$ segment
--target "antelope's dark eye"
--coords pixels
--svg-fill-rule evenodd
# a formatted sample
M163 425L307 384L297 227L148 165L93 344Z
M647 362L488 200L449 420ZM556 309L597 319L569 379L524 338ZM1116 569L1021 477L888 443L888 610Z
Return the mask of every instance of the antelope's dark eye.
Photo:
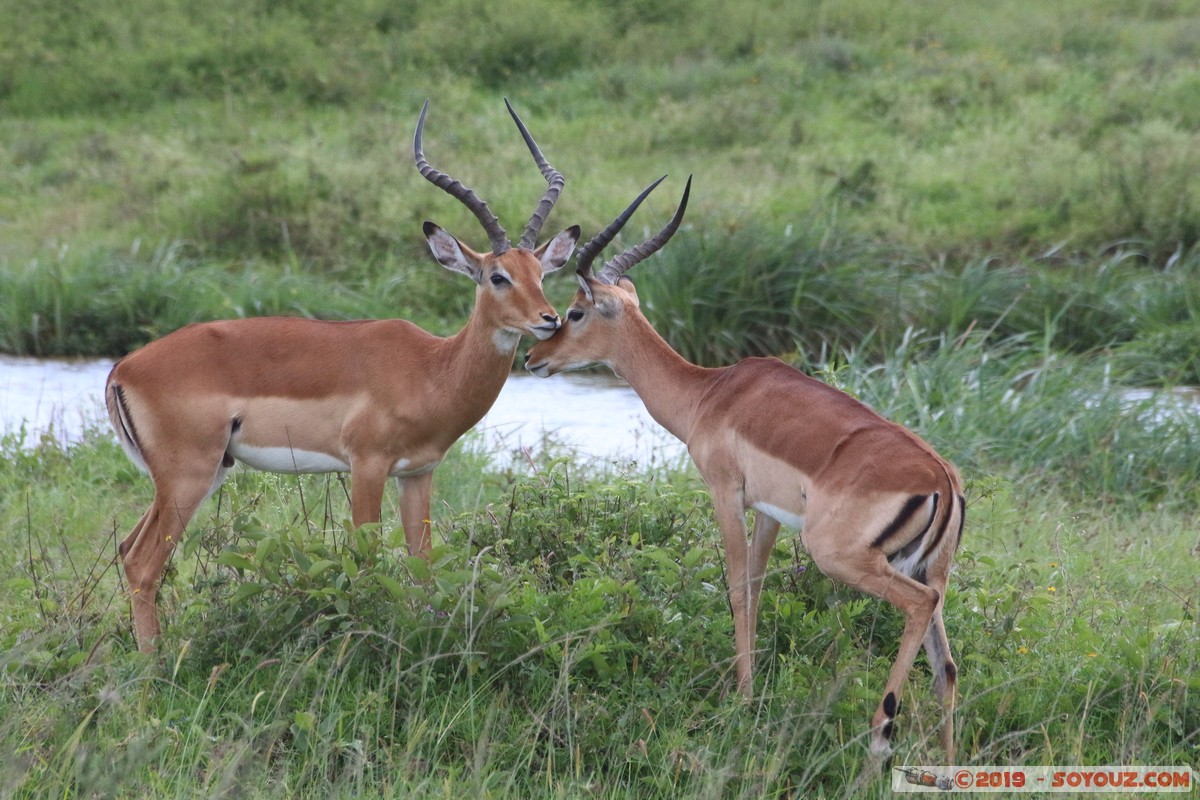
M584 312L579 309L573 308L568 310L567 317L568 321L575 322L579 321L584 316Z
M509 279L503 275L498 273L493 273L490 278L492 285L499 287L510 283Z

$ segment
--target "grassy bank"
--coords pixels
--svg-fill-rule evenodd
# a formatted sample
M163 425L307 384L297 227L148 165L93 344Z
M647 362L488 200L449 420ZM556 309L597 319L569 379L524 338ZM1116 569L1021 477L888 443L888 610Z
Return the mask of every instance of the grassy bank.
M794 537L784 537L772 558L761 623L759 692L751 704L731 696L731 633L717 536L707 498L692 472L592 472L547 453L510 468L460 447L436 478L438 547L432 568L397 555L394 508L381 530L346 531L346 489L336 480L237 472L184 540L163 594L167 630L159 659L136 655L112 557L116 543L149 499L149 485L105 436L71 449L4 445L0 526L10 558L0 575L6 623L0 658L0 746L6 753L0 783L13 797L82 796L442 797L733 797L844 796L865 755L865 727L894 654L901 621L893 609L832 584L813 568ZM823 374L927 435L970 476L967 534L947 598L946 621L961 669L960 761L975 764L1197 764L1200 742L1194 513L1200 450L1195 414L1176 415L1112 389L1081 397L1090 363L1012 344L1004 353L971 337L917 360L901 349L880 368L851 363ZM922 660L906 698L896 764L937 761L937 712Z
M1125 4L1078 0L1031 9L1013 1L979 7L943 2L886 10L874 3L760 3L732 19L722 3L584 3L526 0L504 13L464 0L451 11L358 0L331 11L305 3L216 3L204 8L99 2L65 16L50 8L10 15L0 46L0 348L11 352L115 355L185 321L272 312L328 316L413 316L445 333L458 325L470 289L434 273L419 234L421 219L433 218L469 241L480 241L473 218L415 174L408 146L419 103L433 98L426 148L432 160L475 186L511 228L526 217L542 186L499 101L508 94L569 182L550 229L577 222L594 232L657 174L697 175L688 230L663 258L690 303L675 309L661 290L650 315L680 347L710 362L752 352L860 345L865 336L886 337L881 353L910 325L939 334L1003 319L1000 332L1053 337L1053 346L1077 352L1142 341L1130 361L1187 365L1149 380L1195 380L1198 213L1195 70L1200 15L1189 2ZM664 220L680 182L672 180L639 219L648 227ZM565 303L572 281L552 282L552 301Z

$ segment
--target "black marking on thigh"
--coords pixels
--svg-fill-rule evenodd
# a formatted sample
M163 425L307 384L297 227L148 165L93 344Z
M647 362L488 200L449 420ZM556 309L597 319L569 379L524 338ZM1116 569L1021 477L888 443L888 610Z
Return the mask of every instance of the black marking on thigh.
M894 518L875 539L872 544L877 548L882 547L890 538L903 529L926 501L929 496L919 495L913 495L906 502ZM932 496L934 503L934 512L936 513L938 494L934 492Z
M231 422L230 439L238 433L242 426L242 420L238 417L234 417ZM226 450L222 459L222 467L228 469L233 467L235 463L234 457Z
M957 669L955 663L952 661L947 660L945 663L943 668L945 677L948 682L955 682L957 677Z
M924 557L927 557L936 551L937 548L944 536L949 526L950 519L952 515L952 507L942 518L937 530L930 539L924 550Z

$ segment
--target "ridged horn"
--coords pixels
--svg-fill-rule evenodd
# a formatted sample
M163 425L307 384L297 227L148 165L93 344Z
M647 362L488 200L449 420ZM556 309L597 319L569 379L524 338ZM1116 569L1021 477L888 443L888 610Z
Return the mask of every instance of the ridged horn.
M529 220L520 239L518 246L530 250L535 249L541 229L558 199L565 184L565 178L546 160L535 141L506 97L505 105L521 133L537 165L548 184L548 188Z
M630 248L604 264L599 273L591 273L591 262L612 240L651 191L665 179L665 174L645 190L608 226L580 249L577 260L577 272L584 280L590 275L603 284L615 284L625 272L654 253L667 243L677 230L685 213L690 194L692 176L689 176L681 201L673 217L659 232L643 243Z
M421 110L414 137L414 155L417 168L422 176L464 204L476 217L484 228L489 238L493 253L498 256L511 249L511 244L505 231L498 219L487 206L486 202L459 181L431 167L426 160L423 153L422 138L423 126L430 100L426 100Z

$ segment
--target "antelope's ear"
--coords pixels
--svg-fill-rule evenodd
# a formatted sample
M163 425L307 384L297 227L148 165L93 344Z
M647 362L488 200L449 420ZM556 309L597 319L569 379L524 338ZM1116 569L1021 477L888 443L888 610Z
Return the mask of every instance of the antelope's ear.
M626 302L622 292L604 291L597 292L593 304L598 314L605 319L613 319L618 316L624 311ZM634 305L637 305L636 295L634 295Z
M623 274L618 280L616 285L623 289L632 297L635 306L640 307L640 300L634 283L632 279Z
M466 275L478 284L482 279L482 266L483 256L464 245L453 236L430 221L426 221L423 227L429 246L434 257L443 267Z
M570 260L581 234L581 227L576 225L568 228L563 231L537 249L534 253L541 263L543 274L551 273L560 269Z
M594 299L590 279L581 274L576 273L577 279L580 285L580 290L585 296L589 304L594 303Z

